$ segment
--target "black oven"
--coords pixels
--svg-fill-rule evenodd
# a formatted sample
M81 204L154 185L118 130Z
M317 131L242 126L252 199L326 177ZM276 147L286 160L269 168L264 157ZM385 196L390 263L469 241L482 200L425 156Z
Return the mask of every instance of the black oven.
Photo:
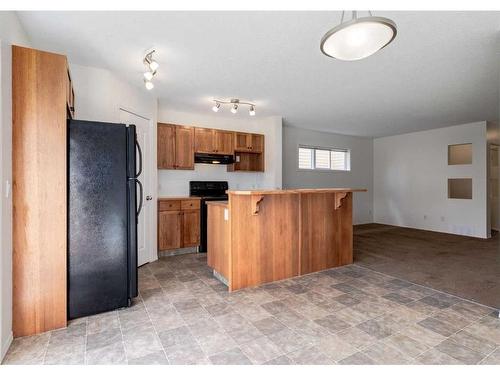
M228 189L228 181L190 181L190 196L201 198L200 207L200 243L199 252L207 252L207 206L204 202L211 201L227 201L228 197L226 192Z

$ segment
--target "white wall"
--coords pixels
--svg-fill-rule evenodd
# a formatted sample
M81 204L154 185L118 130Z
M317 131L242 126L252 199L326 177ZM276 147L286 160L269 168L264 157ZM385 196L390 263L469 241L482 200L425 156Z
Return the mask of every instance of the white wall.
M143 86L135 87L128 84L122 79L109 70L70 63L70 70L75 91L75 110L77 119L107 122L120 122L120 108L123 108L150 119L155 122L157 111L157 101L153 92L146 91ZM139 82L142 82L140 76L138 76Z
M265 135L265 172L226 172L226 165L195 164L195 169L186 171L176 170L158 170L158 196L189 196L189 180L223 180L228 181L230 189L268 189L282 188L282 171L281 167L282 147L282 118L277 116L271 117L239 118L234 118L216 114L205 114L182 112L170 109L160 102L158 113L158 122L213 128L238 131L259 133Z
M283 184L285 188L313 188L336 187L363 188L369 189L366 193L354 193L353 202L353 220L354 224L371 223L373 219L372 213L373 205L373 140L368 138L340 135L285 126L283 130ZM307 171L298 169L298 145L336 147L350 150L351 160L351 171Z
M487 193L486 178L487 174L486 151L486 121L468 124L374 139L374 221L380 223L484 238L488 237L487 222ZM447 178L473 177L473 200L447 199ZM473 165L447 166L447 156L448 144L473 143Z
M12 203L11 194L7 195L7 184L11 184L12 178L12 101L11 82L12 78L11 63L11 44L29 46L30 42L19 21L15 12L0 12L0 77L1 81L0 102L0 181L1 185L0 208L1 215L0 236L0 343L0 362L6 352L12 339Z

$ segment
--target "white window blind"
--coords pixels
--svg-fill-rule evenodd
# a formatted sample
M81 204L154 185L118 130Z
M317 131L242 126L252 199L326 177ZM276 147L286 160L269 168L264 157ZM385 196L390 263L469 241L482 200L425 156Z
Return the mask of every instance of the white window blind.
M299 169L314 170L337 170L346 171L350 170L350 151L346 150L333 148L331 149L307 146L299 146L298 161Z
M330 152L331 164L331 169L334 170L347 170L347 166L346 161L347 152L345 151L341 151L333 150Z
M330 151L328 150L316 149L315 152L315 169L330 169Z
M313 169L313 152L314 150L309 148L305 148L299 147L299 157L298 155L299 163L299 169Z

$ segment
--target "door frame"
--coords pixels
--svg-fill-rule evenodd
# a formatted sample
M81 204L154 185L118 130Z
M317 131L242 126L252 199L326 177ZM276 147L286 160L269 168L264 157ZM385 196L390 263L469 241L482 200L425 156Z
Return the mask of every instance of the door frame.
M493 228L492 218L493 212L492 208L493 208L491 196L492 195L490 182L491 178L492 167L491 162L491 152L493 147L498 148L500 153L500 145L493 142L488 144L487 155L487 200L488 208L487 210L488 214L488 218L487 222L489 223L488 234L490 238L492 229L499 232L500 228Z
M145 217L146 221L146 229L144 235L149 237L147 253L148 262L152 262L158 259L156 235L157 230L156 226L157 222L155 218L157 213L157 206L155 203L157 200L157 189L155 189L157 176L156 161L156 121L149 117L142 115L136 111L124 106L119 106L119 111L123 111L146 120L149 125L149 145L148 145L150 152L149 165L145 164L145 166L150 168L149 178L150 194L145 193L144 200L146 195L152 195L151 205L148 217Z

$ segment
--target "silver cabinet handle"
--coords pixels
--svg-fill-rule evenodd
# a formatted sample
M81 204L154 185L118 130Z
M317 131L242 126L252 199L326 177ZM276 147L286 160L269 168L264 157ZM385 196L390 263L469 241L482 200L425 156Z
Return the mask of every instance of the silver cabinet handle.
M151 199L152 201L152 196L151 195L147 195L146 198L146 200L150 201Z

